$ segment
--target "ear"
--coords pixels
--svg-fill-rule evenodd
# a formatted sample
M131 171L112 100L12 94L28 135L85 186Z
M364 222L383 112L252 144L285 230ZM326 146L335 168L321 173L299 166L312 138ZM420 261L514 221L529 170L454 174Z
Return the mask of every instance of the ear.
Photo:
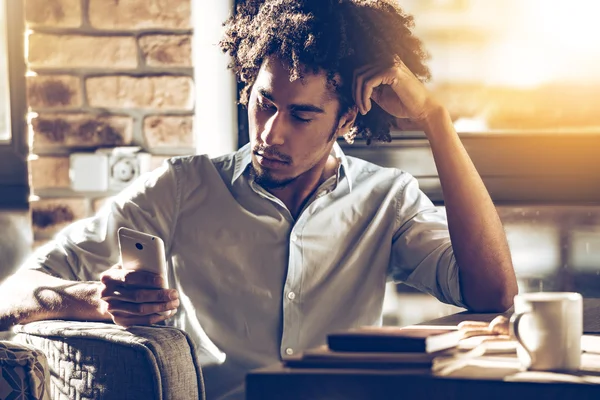
M338 123L338 133L337 131L338 136L343 136L348 133L353 126L358 114L358 107L355 105L350 108L340 119Z

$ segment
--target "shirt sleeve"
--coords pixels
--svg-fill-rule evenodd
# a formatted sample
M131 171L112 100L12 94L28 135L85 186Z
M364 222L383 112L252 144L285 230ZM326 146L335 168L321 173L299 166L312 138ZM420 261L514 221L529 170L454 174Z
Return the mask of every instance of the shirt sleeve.
M436 208L429 198L420 190L417 180L405 172L401 175L407 180L397 200L396 229L393 239L389 270L389 277L396 282L402 282L419 290L431 294L444 303L465 307L461 296L458 268L451 244L446 215L443 210Z
M100 274L119 261L117 230L122 226L161 237L165 243L167 255L171 244L171 236L176 220L179 204L179 187L176 174L179 164L173 159L165 162L162 166L151 172L142 176L111 200L93 217L75 222L62 230L50 242L36 250L21 268L39 270L63 279L87 281L99 279Z

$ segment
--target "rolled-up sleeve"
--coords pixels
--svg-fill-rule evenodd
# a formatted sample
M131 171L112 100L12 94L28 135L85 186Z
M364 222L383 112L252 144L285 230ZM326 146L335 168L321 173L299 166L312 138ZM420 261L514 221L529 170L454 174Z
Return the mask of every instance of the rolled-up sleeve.
M429 198L420 190L417 180L405 172L400 178L406 180L397 200L396 229L393 239L389 271L390 278L397 282L402 282L419 290L431 294L444 303L465 307L461 296L458 266L455 259L450 239L446 215L443 211L435 207Z
M103 208L93 217L74 222L56 235L50 242L36 250L21 268L26 269L36 269L64 279L86 281L99 279L99 275L119 261L117 230L121 227L126 227L161 237L169 249L171 235L176 219L179 197L179 187L177 179L178 164L172 160L168 160L162 166L151 172L142 176L120 193L107 202Z

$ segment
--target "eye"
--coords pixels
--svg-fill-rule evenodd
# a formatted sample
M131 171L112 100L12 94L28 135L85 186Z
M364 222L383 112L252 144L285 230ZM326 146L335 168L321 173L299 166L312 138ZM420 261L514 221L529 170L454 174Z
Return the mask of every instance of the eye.
M259 109L264 110L271 110L275 108L272 104L270 104L260 101L257 100L257 105Z
M302 123L309 123L313 120L312 119L308 119L302 118L297 115L293 115L293 118L299 122Z

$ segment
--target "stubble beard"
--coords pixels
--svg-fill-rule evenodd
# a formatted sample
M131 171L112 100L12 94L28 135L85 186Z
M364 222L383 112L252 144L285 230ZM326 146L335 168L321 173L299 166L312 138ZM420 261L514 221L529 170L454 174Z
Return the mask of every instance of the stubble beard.
M252 173L254 177L254 182L258 184L265 189L278 189L283 188L292 183L299 177L299 175L294 177L279 179L275 178L271 172L268 169L262 168L253 157L251 163ZM337 131L337 127L339 119L338 117L335 123L328 138L327 143L328 143L335 139Z
M255 184L256 183L265 189L277 189L282 188L290 184L295 181L297 177L286 178L280 179L275 178L272 173L268 170L261 167L253 158L251 165Z

